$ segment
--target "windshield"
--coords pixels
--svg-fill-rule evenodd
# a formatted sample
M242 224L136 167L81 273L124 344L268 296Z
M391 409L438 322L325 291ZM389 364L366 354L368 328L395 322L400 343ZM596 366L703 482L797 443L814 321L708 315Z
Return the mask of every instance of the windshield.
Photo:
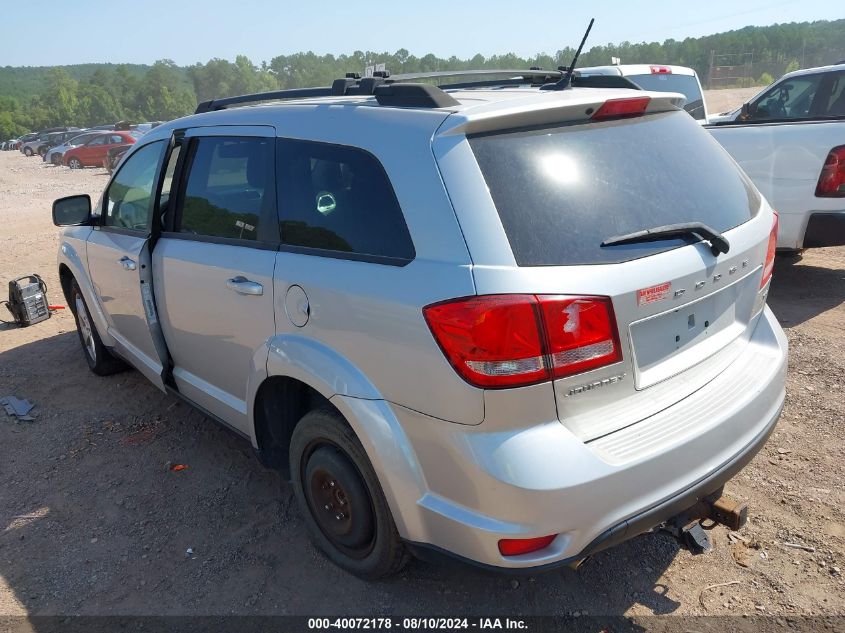
M676 74L661 73L657 74L630 75L626 77L644 89L662 92L677 92L683 94L687 100L684 109L696 119L704 119L706 115L701 90L698 82L694 76Z
M676 111L631 119L479 135L469 140L499 214L518 266L533 266L614 263L643 257L687 244L690 240L681 238L657 242L600 247L604 239L658 226L687 222L702 222L722 233L745 222L757 212L761 197L719 144L684 112Z

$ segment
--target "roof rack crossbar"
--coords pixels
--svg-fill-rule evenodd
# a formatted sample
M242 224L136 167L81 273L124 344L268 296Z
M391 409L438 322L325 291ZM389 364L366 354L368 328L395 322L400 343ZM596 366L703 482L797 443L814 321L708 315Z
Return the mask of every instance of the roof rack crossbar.
M512 77L519 77L524 79L535 77L541 77L558 78L562 76L562 72L555 70L529 69L484 69L479 70L436 71L393 75L389 77L388 82L407 82L424 79L436 79L449 77L486 76L508 75Z

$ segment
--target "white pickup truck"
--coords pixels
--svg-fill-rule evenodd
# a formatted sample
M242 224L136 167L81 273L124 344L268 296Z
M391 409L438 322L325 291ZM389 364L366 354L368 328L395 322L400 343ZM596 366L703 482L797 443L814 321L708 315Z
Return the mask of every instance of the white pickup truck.
M735 111L710 117L707 128L741 166L780 216L780 229L777 244L778 249L792 251L815 247L845 245L845 62L830 66L801 70L787 74Z

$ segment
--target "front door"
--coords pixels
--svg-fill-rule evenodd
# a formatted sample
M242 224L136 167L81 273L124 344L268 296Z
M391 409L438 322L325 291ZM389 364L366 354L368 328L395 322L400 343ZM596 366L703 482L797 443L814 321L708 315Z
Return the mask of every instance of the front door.
M150 287L151 281L150 258L148 243L155 185L158 180L159 167L166 145L163 140L149 144L136 151L122 166L109 185L102 202L100 226L95 227L88 241L88 263L96 295L107 318L109 334L114 338L118 353L125 357L159 388L165 388L162 376L163 360L166 354L157 335L157 319Z
M173 378L179 392L241 432L248 433L247 398L249 381L266 372L266 341L275 334L273 275L279 239L275 200L274 150L275 130L270 127L188 129L179 147L185 166L177 177L172 218L167 218L166 227L153 252L154 289L164 335L173 364Z

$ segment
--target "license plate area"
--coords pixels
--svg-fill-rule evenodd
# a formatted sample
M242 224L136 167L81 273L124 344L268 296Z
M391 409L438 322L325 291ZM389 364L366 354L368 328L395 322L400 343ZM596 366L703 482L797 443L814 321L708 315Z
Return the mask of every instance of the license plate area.
M675 307L664 312L633 323L628 327L634 364L635 384L636 389L643 389L683 372L719 352L743 333L749 324L755 296L754 289L748 285L754 281L754 276L748 276L706 296Z

